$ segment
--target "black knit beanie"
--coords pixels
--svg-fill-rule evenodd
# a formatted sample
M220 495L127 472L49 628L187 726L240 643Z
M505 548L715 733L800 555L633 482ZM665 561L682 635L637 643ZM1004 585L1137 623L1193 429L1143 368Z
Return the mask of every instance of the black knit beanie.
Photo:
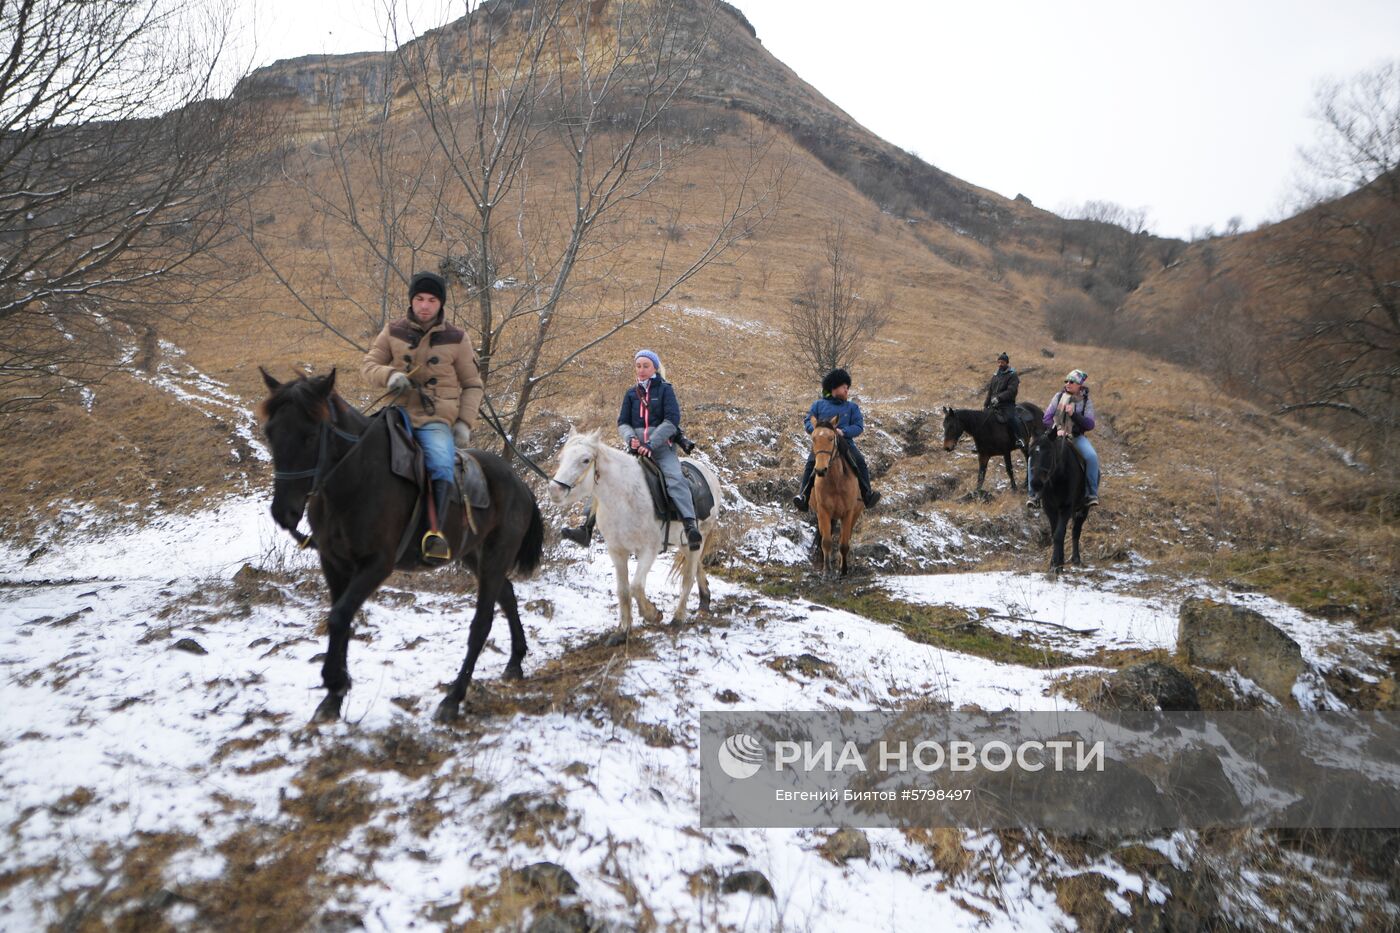
M436 296L442 304L446 305L446 281L440 276L431 272L419 272L412 277L409 287L409 295L410 303L414 295L421 293L426 293Z

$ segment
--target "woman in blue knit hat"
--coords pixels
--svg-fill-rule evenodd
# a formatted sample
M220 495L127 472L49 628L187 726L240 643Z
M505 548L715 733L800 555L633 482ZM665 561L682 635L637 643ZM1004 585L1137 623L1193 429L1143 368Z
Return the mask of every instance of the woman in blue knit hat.
M702 542L689 485L682 472L675 445L681 434L681 412L673 387L664 378L659 356L653 350L641 349L634 356L635 383L624 395L617 423L620 438L632 453L651 459L660 470L672 503L681 517L690 550L698 550ZM561 537L586 546L591 537L594 519L591 511L582 528L565 530Z
M867 463L853 440L864 431L863 415L858 404L850 400L851 377L845 369L837 368L828 373L822 380L822 396L814 401L804 419L806 434L812 434L815 423L836 417L839 442L849 454L856 467L862 499L866 508L871 508L881 499L881 493L872 490ZM808 510L816 459L810 452L804 470L799 493L793 500L794 507L803 512Z

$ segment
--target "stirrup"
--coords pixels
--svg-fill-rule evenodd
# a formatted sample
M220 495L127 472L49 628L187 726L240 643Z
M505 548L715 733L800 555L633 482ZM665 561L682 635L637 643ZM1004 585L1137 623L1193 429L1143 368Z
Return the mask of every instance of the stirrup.
M430 530L424 534L420 544L421 553L425 560L440 561L447 561L451 559L450 547L444 535L440 531Z

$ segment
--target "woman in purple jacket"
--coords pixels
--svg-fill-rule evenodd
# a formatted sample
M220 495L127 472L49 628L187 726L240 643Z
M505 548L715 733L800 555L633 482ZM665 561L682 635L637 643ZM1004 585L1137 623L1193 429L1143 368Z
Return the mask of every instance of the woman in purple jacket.
M1095 428L1095 415L1085 372L1076 368L1066 375L1063 389L1057 392L1046 407L1043 420L1046 427L1053 427L1057 411L1063 406L1070 412L1073 442L1085 460L1087 493L1085 508L1091 508L1099 505L1098 492L1100 477L1100 465L1098 456L1086 434ZM1040 496L1034 487L1033 477L1028 480L1031 496L1027 503L1028 508L1040 509Z

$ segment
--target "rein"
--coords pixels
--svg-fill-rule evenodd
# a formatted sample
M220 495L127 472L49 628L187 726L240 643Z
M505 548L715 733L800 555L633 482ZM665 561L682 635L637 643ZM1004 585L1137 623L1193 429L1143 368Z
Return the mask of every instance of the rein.
M295 471L274 471L274 481L312 478L312 488L306 499L320 495L327 481L349 458L363 438L363 434L356 435L343 430L332 423L333 415L321 422L318 432L316 465L310 469ZM332 465L327 469L329 454L328 438L332 434L350 443L351 447ZM294 527L289 530L301 550L313 544L313 536L304 534Z
M573 486L553 478L547 474L533 461L521 452L515 445L501 423L499 416L488 398L483 397L483 402L487 411L482 415L487 422L500 436L508 448L539 477L549 483L556 483L568 490L572 490Z

